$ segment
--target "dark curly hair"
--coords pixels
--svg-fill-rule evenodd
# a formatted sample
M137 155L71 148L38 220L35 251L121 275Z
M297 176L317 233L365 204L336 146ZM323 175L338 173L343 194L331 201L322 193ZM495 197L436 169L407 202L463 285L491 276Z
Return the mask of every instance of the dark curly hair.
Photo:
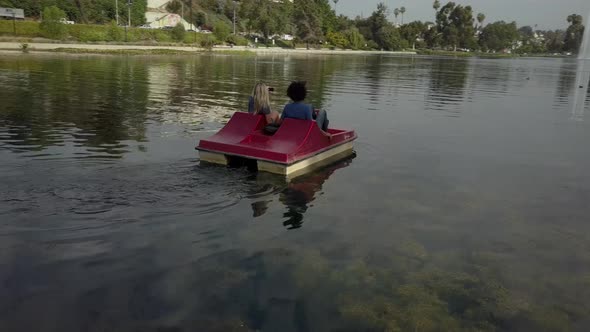
M307 94L306 83L305 81L295 81L290 84L287 90L287 96L295 102L303 101L306 97Z

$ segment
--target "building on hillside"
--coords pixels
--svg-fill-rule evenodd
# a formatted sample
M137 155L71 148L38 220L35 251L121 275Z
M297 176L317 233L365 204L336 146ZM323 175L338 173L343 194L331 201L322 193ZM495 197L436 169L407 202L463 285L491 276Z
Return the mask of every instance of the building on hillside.
M545 35L543 33L539 32L534 32L533 36L533 40L537 43L544 43L545 41Z
M20 20L24 20L25 18L23 9L11 8L4 8L0 7L0 19L7 19L14 20L12 19Z
M194 26L185 20L178 14L170 13L165 9L170 0L148 0L148 4L147 9L145 14L146 22L146 26L154 29L158 29L168 27L173 27L180 23L183 25L186 30L197 30Z

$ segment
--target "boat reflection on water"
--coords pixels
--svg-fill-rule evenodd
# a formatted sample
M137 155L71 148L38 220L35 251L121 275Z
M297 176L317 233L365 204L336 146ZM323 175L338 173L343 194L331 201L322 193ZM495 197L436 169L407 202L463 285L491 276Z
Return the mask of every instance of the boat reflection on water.
M356 156L356 152L348 157L311 173L306 174L293 179L287 180L278 176L273 174L261 173L257 175L257 182L264 187L267 186L274 186L283 189L278 192L278 200L285 206L287 210L283 215L284 218L283 225L289 229L296 229L302 227L305 214L312 205L317 193L320 192L325 182L339 169L344 168L350 165ZM259 217L264 215L267 211L272 200L261 200L251 204L254 217ZM278 185L282 182L282 185Z

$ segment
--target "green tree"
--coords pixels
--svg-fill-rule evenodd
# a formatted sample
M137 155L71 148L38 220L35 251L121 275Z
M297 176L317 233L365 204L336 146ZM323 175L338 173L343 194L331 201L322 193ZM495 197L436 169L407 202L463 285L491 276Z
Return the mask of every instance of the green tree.
M145 23L145 13L147 10L147 0L133 0L131 7L131 22L132 26L137 26L141 25Z
M564 41L564 51L578 53L580 49L582 43L584 31L583 19L581 15L573 14L568 16L567 21L570 25L566 31Z
M336 21L337 23L337 18L335 12L330 5L329 0L315 0L315 6L318 11L320 15L322 31L325 34L331 31L335 31ZM291 1L284 1L285 3L289 3Z
M179 23L176 24L171 31L171 35L174 41L178 42L182 42L184 40L186 32L183 24L179 22Z
M519 38L522 44L516 51L521 54L536 53L537 47L539 43L535 38L535 32L531 26L523 26L518 29Z
M323 38L322 24L320 14L317 10L316 4L314 0L299 0L294 2L294 7L293 18L295 23L296 35L298 39L307 43L309 48L309 43L317 42Z
M370 39L376 42L380 47L384 48L384 42L380 39L383 35L382 33L382 29L390 24L387 19L386 15L388 10L384 3L378 3L377 8L368 19L368 26L370 30Z
M207 19L206 14L202 11L198 11L195 16L194 19L195 22L193 23L198 27L200 27L207 24Z
M245 0L241 3L240 10L240 16L246 20L246 27L250 30L254 30L262 33L266 39L275 34L290 32L291 28L291 21L293 9L293 5L289 1L281 2L276 2L264 0Z
M223 3L223 13L229 20L233 22L233 18L234 6L236 6L236 13L237 15L237 9L238 1L229 0L225 0ZM240 18L236 15L236 21Z
M523 40L528 40L533 38L534 36L534 32L532 27L530 26L524 26L520 28L519 27L518 31L520 35Z
M437 29L442 35L442 42L443 46L450 47L454 49L458 47L471 49L476 47L476 45L473 12L471 6L465 6L457 5L453 2L450 2L441 8L437 15Z
M180 14L182 10L182 5L181 1L177 0L171 0L166 6L166 10L171 13L173 13Z
M344 34L339 32L333 32L331 31L326 34L326 39L329 44L339 48L346 48L350 45L349 44L348 40Z
M353 27L343 32L345 33L344 34L348 40L348 45L353 49L359 49L363 48L366 43L364 36L359 32L358 28L354 27Z
M558 53L563 51L564 45L565 35L565 31L561 30L556 30L552 31L550 30L544 32L545 40L545 47L548 52L553 53Z
M389 24L381 28L378 34L379 45L384 49L390 51L394 51L399 50L403 48L402 40L399 31L400 30Z
M442 33L440 33L433 23L426 23L427 27L425 32L424 33L424 39L425 43L428 48L433 48L437 47L441 45L442 39Z
M357 16L354 21L354 25L359 31L367 41L372 40L373 38L373 34L371 29L371 25L370 18L371 17L364 19L359 16Z
M215 37L219 42L223 43L231 33L231 29L229 25L223 21L219 20L221 21L217 21L213 27L213 33Z
M483 28L483 22L484 22L486 17L485 14L481 13L478 13L477 16L477 20L479 24L479 29Z
M341 15L336 18L335 27L335 31L344 31L356 26L354 21L347 17L348 16Z
M24 8L26 17L40 17L42 8L55 6L65 12L65 17L76 22L102 24L107 24L116 19L115 0L0 0L0 7L5 6L19 8ZM147 7L147 0L133 0L131 7L131 16L133 25L139 25L145 23L145 11ZM121 21L127 21L128 10L126 0L119 0L119 13Z
M414 49L418 46L419 48L423 46L425 38L425 35L428 30L428 26L426 24L419 21L415 21L401 27L400 32L402 39L407 41L410 46Z
M67 32L66 27L60 20L64 19L66 16L65 12L56 6L51 6L45 8L43 12L43 20L40 26L40 28L44 36L51 39L61 39L65 37Z
M229 25L224 22L220 20L215 23L213 32L217 40L222 43L227 39L231 32Z
M295 30L293 19L294 5L290 1L286 1L279 4L276 10L276 17L278 24L277 33L285 33L293 35Z
M254 27L259 31L263 33L265 39L268 39L268 37L277 32L279 29L278 21L276 19L277 15L276 11L276 3L262 0L256 0L256 6L254 6L255 9L250 16L250 18L254 23Z
M508 23L503 21L499 21L487 25L482 31L480 38L480 44L482 48L486 50L501 51L507 49L512 49L514 45L519 39L520 35L517 28L516 22Z
M475 31L474 22L473 11L471 6L457 6L451 15L453 22L457 29L459 34L459 46L463 48L469 49L473 49L477 48L477 42L475 36Z
M435 11L435 13L438 13L439 8L440 10L441 5L439 0L435 0L433 4L433 8Z

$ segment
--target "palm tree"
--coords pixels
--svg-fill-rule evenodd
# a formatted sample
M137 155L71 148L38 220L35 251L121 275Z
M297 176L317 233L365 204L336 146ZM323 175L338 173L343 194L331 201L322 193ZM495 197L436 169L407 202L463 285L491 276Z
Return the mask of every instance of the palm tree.
M402 18L402 23L401 23L403 26L404 22L404 14L406 11L406 9L403 5L400 9L400 11Z
M435 0L433 4L433 8L434 8L437 13L438 11L441 6L440 2L439 0Z
M567 16L567 22L573 25L575 25L582 24L583 20L582 16L580 15L574 14Z
M483 26L483 22L484 22L486 17L483 13L479 13L477 16L477 21L478 21L480 25L480 30Z
M396 25L397 24L397 20L399 13L400 15L400 10L397 8L395 8L394 10L395 20Z

